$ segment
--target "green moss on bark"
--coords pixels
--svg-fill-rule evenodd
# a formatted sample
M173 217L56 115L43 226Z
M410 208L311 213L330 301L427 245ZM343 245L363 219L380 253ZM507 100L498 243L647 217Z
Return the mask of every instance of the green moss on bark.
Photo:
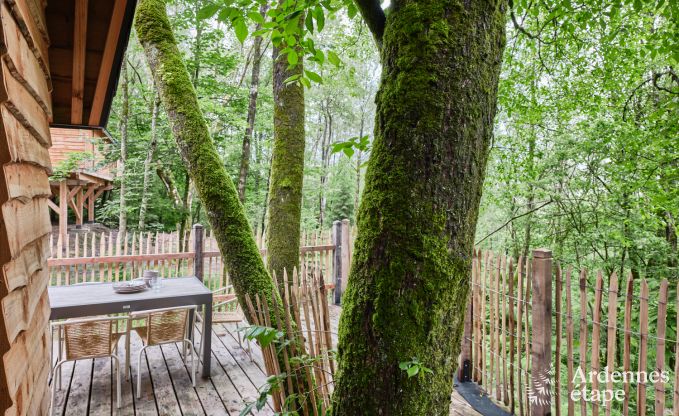
M227 173L216 150L197 100L196 94L178 48L166 14L164 0L141 0L138 5L135 26L152 72L164 107L183 160L203 204L239 299L244 304L244 294L258 294L270 300L275 294L275 287L267 272L254 240L253 235L233 182Z
M271 168L268 209L267 242L267 266L269 271L275 271L281 288L281 278L285 269L290 274L299 264L300 229L305 145L305 124L304 87L298 83L285 85L284 81L291 76L302 74L303 66L301 61L293 68L289 69L286 56L279 56L278 48L274 48L273 56L275 60L273 78L274 106L274 135Z
M501 56L504 45L505 1L404 0L394 4L387 18L381 52L383 75L377 98L375 138L358 219L358 235L340 324L339 363L333 410L335 415L448 415L453 376L457 364L470 276L473 241L484 174L492 134ZM397 365L416 356L434 373L409 379Z

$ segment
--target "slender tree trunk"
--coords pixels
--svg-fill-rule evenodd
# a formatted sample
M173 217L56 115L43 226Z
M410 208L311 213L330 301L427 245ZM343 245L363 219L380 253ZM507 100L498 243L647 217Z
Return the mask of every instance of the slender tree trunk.
M184 180L184 189L182 195L182 206L181 204L182 213L179 232L179 251L182 252L186 249L184 242L185 242L185 237L187 233L189 228L190 216L190 208L191 204L190 199L190 193L191 179L190 174L187 169Z
M362 152L359 148L356 153L356 167L355 165L356 173L356 188L354 194L354 207L353 211L355 216L358 210L359 204L360 195L361 175ZM359 140L364 136L364 132L365 112L361 112L361 120L359 136Z
M121 73L122 106L119 126L120 134L120 158L118 166L118 172L120 180L119 217L119 225L118 238L124 241L126 237L127 225L126 183L127 138L128 134L129 102L129 85L127 66L126 53L123 57L123 61Z
M526 208L528 213L534 209L535 191L535 184L534 163L536 139L533 125L533 130L529 139L528 160L528 170L529 180L527 185L528 187L528 195ZM528 259L531 243L532 219L532 214L528 214L524 219L525 223L524 230L524 241L522 253L525 259Z
M471 272L471 256L484 175L492 136L501 59L505 40L505 1L400 0L393 4L381 31L379 2L356 2L381 47L382 75L377 104L375 135L358 218L358 232L339 328L339 361L333 411L335 415L448 415L454 374L457 364ZM411 378L398 365L417 357L431 371Z
M166 190L172 201L175 209L181 209L182 205L182 200L178 190L176 186L172 172L168 171L159 159L156 164L156 173L163 183L166 189Z
M145 228L145 221L148 203L151 178L151 167L157 145L157 121L159 108L159 98L154 90L153 99L153 103L151 123L151 137L144 165L143 178L142 197L140 205L138 229L142 232Z
M243 204L245 200L245 191L250 161L250 157L251 151L250 146L253 134L257 108L257 101L259 85L261 59L262 57L261 46L263 40L261 36L256 36L253 42L253 62L252 67L247 118L247 125L243 139L241 160L238 187L239 198ZM265 16L268 9L268 4L265 4L260 7L260 15ZM261 24L257 24L254 31L261 30Z
M275 297L275 287L267 272L254 240L252 231L238 198L236 187L224 167L211 138L186 67L183 62L168 20L164 0L141 0L138 5L135 26L160 95L163 106L167 112L168 120L186 168L204 205L211 226L240 302L245 305L244 294L258 294L267 300ZM250 320L249 312L244 308Z
M299 265L300 230L305 141L305 122L304 87L299 83L285 84L285 80L293 75L302 74L303 68L301 56L296 66L290 69L286 56L280 56L278 47L273 49L273 57L274 133L269 194L267 237L267 267L269 271L275 271L280 285L284 269L290 272Z
M332 139L333 129L333 117L329 110L330 103L328 99L326 106L325 116L326 124L326 129L324 129L323 139L321 145L321 168L319 192L319 214L318 219L319 227L322 231L324 225L327 200L325 190L328 174L328 170L330 155L330 143Z

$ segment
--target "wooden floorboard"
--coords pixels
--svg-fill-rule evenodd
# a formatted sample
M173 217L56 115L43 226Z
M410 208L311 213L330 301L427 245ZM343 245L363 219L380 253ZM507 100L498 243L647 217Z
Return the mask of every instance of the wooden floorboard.
M172 344L147 348L141 362L141 381L142 393L140 398L136 399L137 370L137 356L142 346L141 341L135 333L131 337L131 348L130 377L126 379L124 369L124 344L120 342L119 351L122 371L121 384L122 405L120 409L115 407L116 382L111 359L84 360L65 363L62 368L63 385L55 396L55 415L141 416L170 415L188 416L213 415L238 416L243 408L258 397L258 390L266 381L267 377L260 349L253 342L252 347L253 361L239 343L235 325L213 325L212 340L212 366L210 379L201 379L199 370L196 377L196 388L192 384L190 374L190 361L184 362L180 344ZM453 392L450 415L477 415L461 397ZM255 414L259 415L274 415L271 400L268 406ZM336 328L339 307L331 311L332 325ZM196 342L200 344L201 334L197 326ZM196 368L201 369L200 353Z

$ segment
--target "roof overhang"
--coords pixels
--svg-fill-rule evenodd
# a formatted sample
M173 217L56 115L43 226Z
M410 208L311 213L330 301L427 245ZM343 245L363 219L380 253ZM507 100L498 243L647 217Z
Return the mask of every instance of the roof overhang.
M136 0L50 0L45 10L47 28L50 40L49 55L49 63L52 82L53 126L80 128L102 128L106 126L109 116L112 101L115 94L123 58L133 22Z

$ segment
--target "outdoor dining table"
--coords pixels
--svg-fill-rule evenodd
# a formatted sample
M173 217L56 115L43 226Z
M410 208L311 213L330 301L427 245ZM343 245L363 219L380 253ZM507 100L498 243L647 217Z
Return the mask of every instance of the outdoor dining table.
M196 277L163 278L160 290L150 289L137 293L120 294L113 291L113 283L94 283L65 286L52 286L48 288L48 292L51 309L50 320L56 320L101 315L136 312L163 308L204 305L204 314L201 346L203 355L202 377L206 378L210 376L211 354L212 292Z

